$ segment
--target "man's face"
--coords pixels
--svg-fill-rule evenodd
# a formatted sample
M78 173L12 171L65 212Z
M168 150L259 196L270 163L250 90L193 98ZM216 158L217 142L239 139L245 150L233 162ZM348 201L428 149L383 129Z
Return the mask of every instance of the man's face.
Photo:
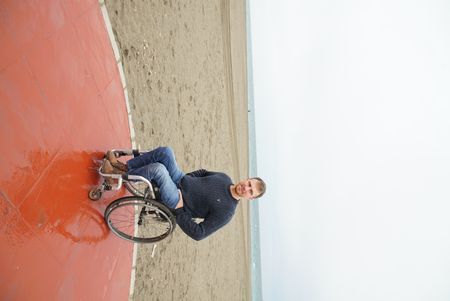
M235 191L238 196L247 199L252 199L256 197L261 193L260 188L260 184L258 180L254 179L247 179L241 181L235 185Z

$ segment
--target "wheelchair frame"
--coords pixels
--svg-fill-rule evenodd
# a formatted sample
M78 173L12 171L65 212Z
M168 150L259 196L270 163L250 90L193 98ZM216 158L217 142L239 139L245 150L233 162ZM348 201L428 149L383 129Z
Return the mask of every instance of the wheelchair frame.
M137 243L154 243L162 240L166 238L174 231L176 224L175 218L172 210L163 204L160 200L158 192L159 188L146 178L136 175L131 175L109 174L102 172L103 165L106 160L106 157L98 169L99 175L103 177L103 181L100 185L93 188L89 191L89 199L96 201L100 199L104 191L117 190L124 186L131 192L133 196L119 198L110 203L105 210L104 217L106 223L113 233L123 239ZM124 232L114 226L114 222L110 218L114 210L118 210L125 206L131 206L134 208L142 207L139 211L138 215L133 216L138 220L134 220L135 230L133 235ZM149 214L153 215L153 219L160 219L161 223L168 223L168 229L160 235L141 237L137 235L138 229ZM114 149L112 151L118 159L123 156L131 156L136 157L147 151L142 151L135 149ZM137 188L131 183L140 182L145 183L145 190L137 192ZM117 183L113 185L108 183L106 178L116 179Z

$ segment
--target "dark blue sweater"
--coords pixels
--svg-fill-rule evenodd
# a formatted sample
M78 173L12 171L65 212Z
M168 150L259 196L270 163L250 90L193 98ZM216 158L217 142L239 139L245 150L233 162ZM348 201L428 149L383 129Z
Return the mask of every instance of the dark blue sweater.
M196 240L200 240L205 238L229 222L234 214L238 201L231 196L230 187L233 184L229 176L223 173L212 172L202 169L187 174L182 178L179 185L183 198L183 207L175 210L176 219L179 226L187 235ZM193 218L203 218L204 220L200 223L193 222Z

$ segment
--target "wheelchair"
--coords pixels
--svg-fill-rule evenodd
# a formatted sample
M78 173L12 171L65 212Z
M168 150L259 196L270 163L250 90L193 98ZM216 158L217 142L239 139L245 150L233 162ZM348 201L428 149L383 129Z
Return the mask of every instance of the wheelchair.
M104 215L105 222L114 234L123 239L136 243L154 243L163 240L173 233L176 226L176 222L173 210L164 205L161 201L159 189L155 183L141 176L133 175L106 174L102 172L103 165L106 159L104 159L98 170L99 174L103 179L102 183L98 186L91 189L88 196L92 201L96 201L100 199L104 191L119 190L123 186L133 195L120 198L109 204L105 210ZM138 156L145 152L134 149L130 150L122 149L112 150L117 158L124 156ZM117 183L112 184L108 183L107 178L113 179Z

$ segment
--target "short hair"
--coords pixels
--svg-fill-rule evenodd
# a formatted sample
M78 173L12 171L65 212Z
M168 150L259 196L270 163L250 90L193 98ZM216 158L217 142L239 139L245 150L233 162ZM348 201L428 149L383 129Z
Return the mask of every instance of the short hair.
M259 177L252 177L251 179L257 180L259 182L260 194L255 197L255 198L259 198L263 196L265 194L266 190L266 185L264 181Z

